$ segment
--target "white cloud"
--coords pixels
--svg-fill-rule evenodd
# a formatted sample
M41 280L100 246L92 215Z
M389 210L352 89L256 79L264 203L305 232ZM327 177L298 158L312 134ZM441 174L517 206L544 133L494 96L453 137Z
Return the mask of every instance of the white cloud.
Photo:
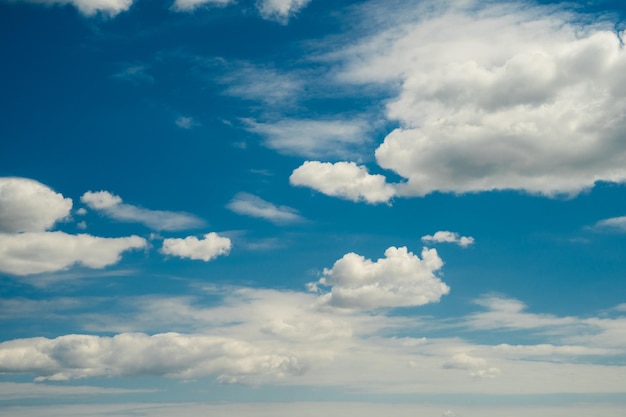
M258 0L257 5L260 13L263 18L276 21L285 25L288 22L289 18L293 16L308 4L310 0Z
M203 239L199 239L194 236L189 236L183 239L179 238L172 238L164 239L161 251L163 254L203 261L207 262L219 256L229 254L231 247L231 241L229 238L220 236L212 232L205 235Z
M417 306L438 301L441 297L449 292L449 287L438 278L434 273L444 266L435 249L423 249L422 254L422 259L408 251L406 247L390 247L385 252L385 257L374 262L354 253L348 253L335 263L331 269L324 269L322 278L309 289L316 289L317 284L331 288L330 292L321 296L320 301L324 304L336 307L362 309L367 310L388 307Z
M229 4L234 2L234 0L175 0L171 8L177 12L191 12L200 7L205 5L218 6L225 6Z
M265 219L278 224L290 223L303 221L303 218L299 215L297 210L286 206L277 206L254 195L247 193L239 193L228 203L227 207L236 213L249 216Z
M486 366L486 361L481 358L476 358L464 353L460 353L453 356L444 362L442 366L445 369L462 369L466 370L480 368Z
M71 5L77 8L84 16L93 16L99 13L101 13L112 17L129 9L133 3L133 0L13 0L46 5Z
M288 119L273 123L258 123L252 120L246 119L247 130L265 137L264 145L281 153L311 158L351 157L357 154L361 146L369 141L367 134L368 124L360 120L312 120Z
M327 163L315 161L306 161L301 166L294 170L290 177L290 183L295 186L304 186L312 188L326 195L339 197L353 201L364 201L371 204L387 202L395 195L395 186L387 183L385 177L377 174L373 175L368 173L367 168L357 165L353 162L347 162Z
M433 235L425 235L420 239L425 243L453 243L457 244L462 247L466 247L472 245L474 242L474 237L462 236L455 232L445 231L438 231Z
M621 232L626 232L626 216L622 216L620 217L615 217L602 220L597 222L594 226L595 229L602 230L613 230Z
M549 7L511 2L505 4L470 0L461 2L416 2L413 8L402 7L402 14L380 2L373 10L381 15L371 17L379 26L378 32L335 54L340 63L339 80L358 84L392 84L400 86L398 94L387 102L387 117L401 125L390 133L376 151L376 160L382 168L392 170L409 181L398 190L403 195L420 196L436 191L460 193L501 189L514 189L551 196L563 194L574 195L593 186L596 181L624 182L626 178L626 144L621 138L626 128L626 54L612 25L583 26L571 16Z
M270 352L246 342L230 338L202 335L187 335L175 333L163 333L150 336L140 333L123 333L110 337L104 337L75 334L49 339L43 337L14 340L0 343L0 371L5 372L35 374L38 381L50 380L59 381L79 378L105 376L133 376L156 375L185 379L211 375L215 375L223 382L238 382L257 375L268 375L279 377L285 374L301 374L307 367L296 356L277 352Z
M122 252L132 249L137 249L145 247L147 243L143 238L136 236L117 238L107 238L95 237L87 234L71 235L61 232L31 232L18 234L0 234L0 271L16 275L26 275L63 270L77 264L92 268L102 268L117 263L120 259Z
M180 116L175 120L175 124L180 128L188 130L199 125L200 124L191 117L181 116Z
M206 223L201 219L189 213L154 210L147 209L124 203L120 197L105 191L92 192L88 190L81 198L81 202L115 220L126 222L136 222L141 223L155 230L164 230L169 231L182 230L196 228L203 226Z
M72 207L72 200L64 197L60 194L55 192L48 187L32 179L9 177L1 177L0 182L0 232L36 232L48 230L53 227L56 222L68 216Z

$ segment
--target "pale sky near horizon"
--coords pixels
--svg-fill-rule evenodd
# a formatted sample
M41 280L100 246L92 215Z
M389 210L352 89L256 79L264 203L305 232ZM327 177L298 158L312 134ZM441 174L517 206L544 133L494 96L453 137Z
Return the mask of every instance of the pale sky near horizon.
M0 414L14 416L286 416L553 417L623 416L626 400L626 65L623 41L626 7L617 1L374 0L370 1L281 0L0 0Z

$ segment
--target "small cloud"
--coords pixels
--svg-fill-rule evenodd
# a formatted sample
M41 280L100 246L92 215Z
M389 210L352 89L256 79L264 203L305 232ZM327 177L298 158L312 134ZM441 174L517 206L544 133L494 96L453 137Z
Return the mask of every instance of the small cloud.
M478 370L470 373L470 376L476 378L487 379L491 379L495 378L501 374L501 373L500 369L493 367L491 368Z
M84 208L79 208L76 212L77 215L84 216L87 212L88 211Z
M282 224L300 222L304 220L295 209L285 206L277 206L254 195L247 193L238 193L230 202L226 207L234 212L243 215L265 219L277 224Z
M170 9L176 12L192 12L199 8L203 6L214 6L223 7L229 4L234 2L234 0L175 0Z
M177 238L164 239L162 247L160 252L166 255L170 255L182 258L187 258L195 260L202 260L207 262L219 256L229 254L232 244L230 239L226 237L220 236L216 233L212 232L207 234L201 240L194 236L190 236L183 239Z
M154 82L154 77L147 73L146 71L149 67L142 65L134 65L128 67L117 73L113 74L112 78L116 79L130 82L136 85L143 84L150 84Z
M79 12L85 16L91 17L100 13L109 17L113 17L120 13L128 10L133 3L133 0L13 0L30 3L50 5L73 5Z
M81 197L81 201L92 209L103 213L112 219L124 222L136 222L141 223L155 230L164 230L171 231L197 228L202 226L206 223L201 219L189 213L154 210L147 209L124 203L119 196L112 194L107 191L100 191L96 192L88 191Z
M287 24L290 18L306 6L311 0L259 0L257 3L257 7L262 17L268 20L272 20L282 24Z
M485 359L473 357L464 353L460 353L453 356L443 363L442 367L445 369L475 369L483 367L486 365Z
M626 216L621 216L619 217L607 218L596 223L592 228L596 230L603 230L621 232L626 232Z
M200 125L200 123L196 121L191 117L190 117L181 116L176 119L175 124L180 128L189 130Z
M316 161L307 161L293 171L290 177L290 184L296 186L306 186L327 195L342 198L356 202L364 201L370 204L387 203L395 195L396 191L393 185L386 182L386 178L381 175L370 175L366 167L360 166L353 162L346 162L328 163Z
M85 221L80 221L82 222L77 223L77 225L76 225L78 229L85 230L87 227L87 225Z
M432 235L426 235L421 238L424 243L454 243L462 247L467 247L475 243L474 237L462 236L455 232L445 231L439 231Z

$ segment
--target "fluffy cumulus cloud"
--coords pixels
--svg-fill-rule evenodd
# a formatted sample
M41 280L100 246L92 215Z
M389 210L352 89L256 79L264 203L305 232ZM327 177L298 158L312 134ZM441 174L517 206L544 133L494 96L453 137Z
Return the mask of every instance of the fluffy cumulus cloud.
M457 232L443 231L439 231L432 235L425 235L420 239L425 243L454 243L462 247L466 247L472 245L474 242L474 238L467 236L460 236Z
M626 126L626 52L613 28L602 24L584 26L571 15L549 7L510 2L502 4L470 0L461 2L417 3L411 11L400 14L393 8L372 7L379 29L364 39L334 55L341 63L340 80L358 84L392 83L400 86L398 93L387 102L386 116L401 125L386 137L375 153L377 163L408 180L398 191L404 195L423 195L436 191L460 193L504 189L514 189L551 196L576 194L600 181L622 182L626 180L626 144L622 139Z
M77 8L84 16L93 16L99 13L101 13L112 17L129 9L133 3L133 0L13 0L15 1L19 1L47 5L71 5Z
M374 262L355 253L348 253L336 262L331 269L324 269L322 278L316 283L309 284L309 290L319 290L319 286L330 287L330 292L321 296L320 302L334 307L367 310L388 307L417 306L439 301L441 297L449 292L449 287L434 274L444 265L435 249L423 249L421 259L404 247L390 247L385 252L385 257Z
M0 343L0 372L35 374L37 380L53 380L58 381L79 378L105 376L160 376L186 379L214 375L222 382L239 382L258 375L269 375L277 377L287 374L301 374L307 367L294 355L276 352L269 352L246 342L235 339L202 335L186 335L175 333L163 333L150 336L142 333L123 333L112 337L103 337L77 334L62 336L55 339L40 338L20 339Z
M258 0L257 6L262 17L266 18L266 19L278 21L279 23L286 24L290 18L298 12L308 4L310 0Z
M137 249L145 247L147 243L143 238L136 236L117 238L102 238L84 234L72 235L61 232L31 232L18 234L0 234L0 271L16 275L26 275L63 270L77 264L91 268L103 268L118 262L122 252L132 249Z
M154 210L147 209L124 203L120 197L107 191L102 191L94 192L88 191L81 197L81 201L92 209L98 211L115 220L125 222L136 222L141 223L152 229L170 231L190 229L201 227L206 223L203 220L189 213Z
M294 170L290 177L290 183L295 186L304 186L312 188L326 195L339 197L353 201L363 201L373 204L387 202L394 196L395 192L394 186L386 182L386 178L381 175L370 175L366 167L360 166L353 162L344 162L330 163L315 161L307 161Z
M254 195L247 193L238 193L229 203L227 207L236 213L240 214L264 219L279 224L299 222L303 219L295 209L285 206L277 206Z
M53 227L56 222L68 216L72 207L72 200L52 190L48 187L34 180L25 178L4 177L0 179L0 232L14 233L19 232L36 232L48 230Z
M338 157L343 158L356 155L360 146L368 141L367 132L367 124L359 120L348 121L338 120L311 120L288 119L273 123L258 123L252 120L246 120L248 130L265 137L264 145L285 154L301 156L309 158L325 158Z
M206 234L201 240L194 236L189 236L185 238L172 238L164 239L161 250L161 253L178 257L204 261L207 262L219 256L229 254L232 245L229 238L218 235L217 233L213 232Z

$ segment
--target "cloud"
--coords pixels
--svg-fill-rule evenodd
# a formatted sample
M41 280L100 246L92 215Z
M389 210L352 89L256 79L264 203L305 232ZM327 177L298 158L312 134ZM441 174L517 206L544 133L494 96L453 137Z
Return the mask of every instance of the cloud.
M176 119L175 124L180 128L188 130L193 128L194 127L199 126L199 123L195 121L192 117L181 116Z
M231 241L229 238L220 236L213 232L204 235L204 239L199 239L194 236L190 236L183 239L179 238L172 238L164 239L161 250L161 253L178 257L204 261L207 262L219 256L229 254L231 247Z
M368 173L367 168L357 165L353 162L347 162L327 163L315 161L306 161L301 166L294 170L290 177L290 184L296 186L304 186L312 188L326 195L339 197L356 202L363 201L372 204L387 202L395 195L395 189L393 185L387 183L385 177L377 174L373 175Z
M120 13L128 10L133 3L133 0L13 0L31 3L47 5L71 5L78 9L80 13L86 16L93 16L100 13L113 17Z
M626 52L612 26L601 23L585 26L573 16L552 7L510 2L503 3L471 1L460 2L417 2L413 8L401 7L402 13L379 2L369 11L377 31L331 55L338 61L338 81L361 85L399 85L398 93L387 101L386 116L400 126L388 134L375 153L377 163L407 179L407 183L398 189L399 195L422 196L436 191L459 193L511 189L550 196L575 195L601 181L620 182L626 181L626 143L621 139L626 128Z
M112 194L107 191L100 191L96 192L88 191L81 197L81 201L92 209L98 211L115 220L125 222L136 222L141 223L154 230L159 230L172 231L190 229L201 227L206 223L203 220L189 213L153 210L143 208L124 203L119 196Z
M26 275L64 270L76 264L98 269L117 263L120 259L122 252L132 249L144 248L148 243L143 238L136 236L117 238L102 238L85 234L71 235L61 232L29 232L18 234L0 234L0 271L15 275Z
M615 217L602 220L597 222L593 227L594 229L599 230L612 230L620 232L626 232L626 216L622 216L620 217Z
M480 368L485 366L487 361L483 360L485 359L473 357L464 353L460 353L453 356L443 363L442 367L445 369L464 369L464 370Z
M72 200L54 191L48 187L32 179L12 177L0 177L0 232L14 233L19 232L36 232L48 230L53 227L56 222L69 216L72 206Z
M282 24L286 24L288 20L307 5L310 0L258 0L257 6L262 17L266 19L276 21Z
M123 333L110 337L103 337L77 334L62 336L52 339L42 337L16 340L0 343L0 372L29 373L36 375L36 381L62 381L79 378L110 376L160 376L186 379L211 375L216 375L220 381L233 383L243 381L258 374L279 377L284 374L301 374L307 367L296 356L266 351L259 347L237 339L203 335L187 335L175 333L163 333L150 336L142 333Z
M277 206L254 195L242 192L237 194L228 204L227 208L239 214L265 219L277 224L282 224L300 222L304 220L295 209L285 206Z
M331 287L331 291L321 296L321 303L336 307L368 310L387 307L417 306L438 301L441 297L449 292L449 287L434 274L444 265L435 249L423 249L421 258L408 251L406 247L390 247L385 252L385 257L373 262L355 253L348 253L335 263L331 269L324 269L322 278L316 283L308 285L311 290L318 289L317 285Z
M353 156L358 153L360 146L368 142L367 132L368 126L364 121L356 120L347 121L341 120L314 120L288 119L273 123L259 123L246 118L246 129L265 137L264 145L283 154L300 156L310 158L327 158L338 157L343 158Z
M225 6L234 2L234 0L175 0L171 8L173 10L177 12L192 12L198 8L202 6L207 5L221 7Z
M421 240L425 243L453 243L457 244L462 247L466 247L474 244L474 237L462 236L455 232L445 231L438 231L433 235L428 235L422 236Z
M152 84L154 81L154 77L147 72L149 67L144 65L132 65L119 72L115 73L112 77L116 79L130 82L136 85L145 84Z
M247 63L240 63L238 67L219 79L220 82L228 86L224 92L228 95L250 100L261 101L268 105L275 105L294 102L302 90L302 83L294 76L290 74L282 73L271 68L258 67Z

